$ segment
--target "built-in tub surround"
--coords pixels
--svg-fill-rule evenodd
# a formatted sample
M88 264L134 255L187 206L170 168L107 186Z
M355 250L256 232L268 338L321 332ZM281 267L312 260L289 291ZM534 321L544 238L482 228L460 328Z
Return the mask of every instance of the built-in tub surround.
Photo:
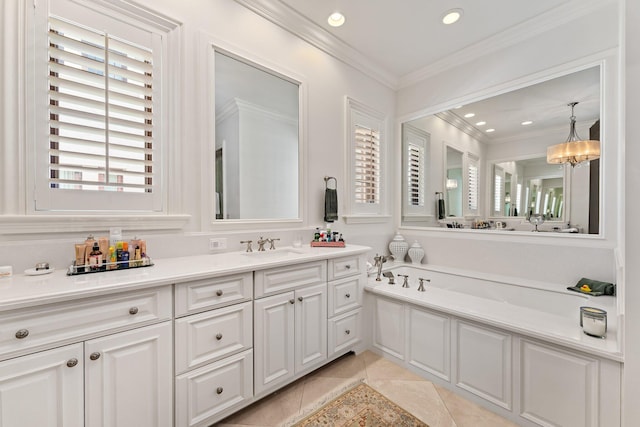
M564 290L565 285L544 283L432 266L417 267L397 263L385 272L408 277L408 287L379 282L371 272L365 288L372 329L372 350L401 364L420 375L480 404L520 425L528 427L558 425L575 427L620 425L621 382L623 356L620 343L615 297L607 296L593 297ZM591 337L583 333L579 320L581 306L593 306L607 311L609 322L606 338ZM421 277L426 290L418 290Z
M566 290L566 285L552 284L437 266L426 266L419 267L395 263L385 269L396 275L409 275L409 289L396 285L388 285L386 279L377 283L371 275L366 290L375 293L487 324L573 348L617 361L623 360L619 339L618 320L615 297L607 296L595 297ZM606 338L602 339L591 337L583 333L580 324L580 309L584 305L606 310L608 323ZM430 279L425 284L425 292L418 292L419 278Z

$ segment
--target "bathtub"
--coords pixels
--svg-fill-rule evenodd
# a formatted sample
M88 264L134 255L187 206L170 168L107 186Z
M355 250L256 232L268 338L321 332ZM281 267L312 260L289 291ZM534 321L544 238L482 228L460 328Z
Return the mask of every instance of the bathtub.
M381 281L375 281L375 272L370 272L365 291L441 312L574 349L616 361L622 362L622 352L619 343L618 318L615 296L595 297L566 290L566 285L541 282L435 266L418 266L402 263L392 263L383 270L394 273L395 285L390 285L384 276ZM593 306L607 311L607 338L594 338L583 333L579 321L580 306ZM418 292L419 278L430 279L424 282L425 292ZM402 288L403 278L397 275L408 275L409 288Z

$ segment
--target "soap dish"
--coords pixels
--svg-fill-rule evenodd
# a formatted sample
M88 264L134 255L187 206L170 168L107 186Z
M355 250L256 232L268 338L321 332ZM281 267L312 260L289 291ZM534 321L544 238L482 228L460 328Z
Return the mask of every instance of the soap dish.
M30 276L35 276L49 274L55 271L55 269L54 268L42 269L31 268L24 270L24 274Z

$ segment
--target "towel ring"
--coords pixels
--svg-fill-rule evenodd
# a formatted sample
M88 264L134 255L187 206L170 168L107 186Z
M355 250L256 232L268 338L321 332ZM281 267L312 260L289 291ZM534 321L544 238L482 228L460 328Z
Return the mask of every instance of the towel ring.
M329 182L330 180L334 180L335 184L335 188L333 189L337 189L337 180L335 177L325 176L324 178L325 184L325 188L328 189L329 189Z

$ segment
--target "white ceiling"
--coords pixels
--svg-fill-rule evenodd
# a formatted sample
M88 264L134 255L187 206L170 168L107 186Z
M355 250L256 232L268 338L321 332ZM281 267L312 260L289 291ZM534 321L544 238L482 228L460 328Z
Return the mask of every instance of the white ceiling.
M545 23L559 17L566 17L582 5L583 0L395 0L235 0L342 60L347 56L355 66L377 68L368 72L387 81L408 82L437 67L439 62L446 62L448 57L463 54L477 55L476 49L486 48L490 42L500 44L524 34L534 36ZM533 132L565 126L568 134L570 110L567 104L575 101L581 103L575 108L578 122L593 122L600 117L600 75L597 67L471 104L448 113L457 122L466 121L467 131L487 143L498 143ZM445 25L440 21L445 12L454 8L463 10L463 17L454 25ZM328 15L337 10L345 15L346 21L342 27L334 28L327 23ZM471 110L477 115L471 119L463 119L463 115ZM520 125L523 120L531 120L535 123L527 127ZM488 122L485 126L474 125L480 120ZM489 127L497 129L490 134L484 132Z
M279 0L360 52L382 68L398 77L417 71L462 49L512 28L561 6L570 0L457 0L451 1L429 0ZM463 9L463 17L453 25L443 25L441 19L446 10L457 8ZM328 25L327 18L333 11L340 11L347 18L343 27L335 28Z

